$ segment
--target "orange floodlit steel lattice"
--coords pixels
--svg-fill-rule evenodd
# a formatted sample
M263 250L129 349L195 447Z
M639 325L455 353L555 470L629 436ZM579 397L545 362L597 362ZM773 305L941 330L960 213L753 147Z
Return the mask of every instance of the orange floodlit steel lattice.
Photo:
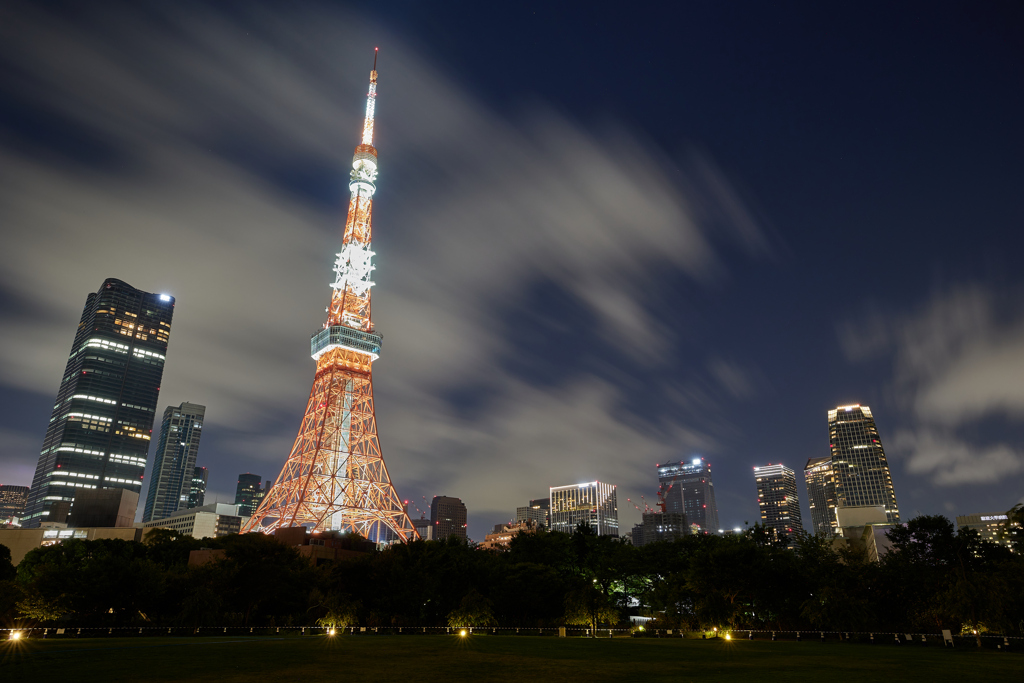
M378 542L406 541L419 538L393 485L381 453L374 410L371 363L379 357L381 337L375 333L371 319L370 298L372 266L371 233L372 202L377 172L377 154L372 142L377 73L375 53L361 144L356 147L350 178L351 195L342 246L334 267L336 277L324 327L311 340L311 354L317 362L316 374L299 432L281 473L242 530L269 533L280 527L305 526L314 531L332 530L351 531Z

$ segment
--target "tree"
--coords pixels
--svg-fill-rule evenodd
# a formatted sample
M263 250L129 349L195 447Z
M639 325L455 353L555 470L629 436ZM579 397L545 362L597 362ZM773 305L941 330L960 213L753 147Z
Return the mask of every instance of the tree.
M458 608L449 613L447 620L449 626L453 628L468 627L478 627L497 626L492 610L492 602L472 588L462 599Z
M588 626L591 637L596 637L596 631L601 623L617 624L620 616L619 610L613 605L603 591L599 589L596 585L584 583L567 594L565 600L565 623L572 625Z

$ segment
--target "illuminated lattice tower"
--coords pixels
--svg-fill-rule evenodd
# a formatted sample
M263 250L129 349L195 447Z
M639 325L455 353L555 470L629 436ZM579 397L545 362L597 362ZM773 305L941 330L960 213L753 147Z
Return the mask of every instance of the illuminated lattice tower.
M374 68L371 72L362 139L353 156L350 186L351 194L342 247L334 266L336 277L326 323L311 339L311 356L317 363L315 378L299 432L282 471L243 531L270 532L280 527L305 526L314 531L333 530L354 531L373 541L384 542L419 538L390 480L377 437L370 364L380 356L382 337L375 333L371 318L370 291L372 287L371 212L377 172L377 151L372 145L377 74L375 53Z

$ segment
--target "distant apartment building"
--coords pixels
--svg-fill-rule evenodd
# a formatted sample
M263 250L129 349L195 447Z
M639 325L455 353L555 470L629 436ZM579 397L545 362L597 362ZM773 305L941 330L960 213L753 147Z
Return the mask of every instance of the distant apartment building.
M1009 517L1006 512L989 512L957 516L956 521L958 528L966 528L978 531L981 538L990 542L1010 548L1012 545L1011 541L1005 534ZM1014 522L1011 526L1018 526Z
M165 518L180 510L188 509L192 483L205 415L205 406L188 402L184 402L177 406L166 406L164 413L142 521Z
M455 536L462 539L467 539L467 508L459 498L446 496L434 496L431 502L431 524L433 528L433 540L444 540L451 536Z
M248 516L240 513L240 506L221 503L216 503L179 511L167 518L143 523L141 527L145 529L158 528L165 528L174 530L184 535L196 538L218 537L239 533L242 525Z
M631 541L634 546L642 546L652 543L666 541L670 542L682 538L690 533L685 515L677 512L647 512L642 514L642 523L634 526L632 530Z
M516 522L532 521L538 525L546 528L550 528L550 499L535 499L530 501L528 506L517 507L516 512Z
M88 294L66 363L34 475L23 522L26 527L37 527L48 519L51 505L73 502L76 491L83 488L122 488L141 493L174 309L173 296L144 292L114 278L105 280L97 292Z
M804 532L795 474L793 470L780 464L770 464L754 468L761 523L772 531L776 539L785 539L789 548L795 548L798 536Z
M19 519L24 516L25 509L28 501L29 487L25 486L9 485L0 485L0 525L10 520Z
M572 534L579 523L588 524L598 535L619 536L616 485L595 481L581 484L552 487L549 490L551 530Z
M700 457L689 460L665 463L657 465L660 488L660 496L665 503L665 512L685 514L688 525L696 525L700 532L717 533L719 526L719 519L710 464Z
M191 509L205 505L205 494L208 481L208 471L206 467L194 466L189 491L188 504L186 509Z

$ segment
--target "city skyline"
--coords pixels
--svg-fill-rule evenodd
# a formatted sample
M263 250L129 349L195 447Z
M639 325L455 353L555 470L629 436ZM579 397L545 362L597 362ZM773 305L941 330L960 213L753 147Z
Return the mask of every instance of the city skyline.
M345 210L353 133L361 124L368 54L380 46L382 82L377 132L383 152L375 262L375 321L388 335L375 395L389 467L402 498L458 494L469 508L469 535L475 539L554 483L615 480L623 497L655 496L654 464L702 457L714 464L715 492L723 529L759 519L749 480L751 466L829 456L821 425L828 408L857 403L873 407L904 520L922 512L950 516L1013 506L1023 488L1024 280L1011 256L1020 250L1019 158L1024 157L1022 66L992 15L969 8L970 21L898 8L885 24L833 8L807 14L776 8L684 7L651 20L597 21L592 32L568 31L572 19L555 11L481 8L433 16L424 8L307 7L291 14L261 3L234 10L114 7L103 17L78 10L13 3L0 47L9 108L0 119L0 205L7 238L0 277L0 483L30 485L84 295L109 277L177 297L174 338L160 392L160 407L191 399L209 406L200 462L210 470L206 501L231 502L237 472L275 473L291 447L309 389L308 334L323 323L319 305L301 305L325 287ZM641 518L627 505L619 513L623 531Z

